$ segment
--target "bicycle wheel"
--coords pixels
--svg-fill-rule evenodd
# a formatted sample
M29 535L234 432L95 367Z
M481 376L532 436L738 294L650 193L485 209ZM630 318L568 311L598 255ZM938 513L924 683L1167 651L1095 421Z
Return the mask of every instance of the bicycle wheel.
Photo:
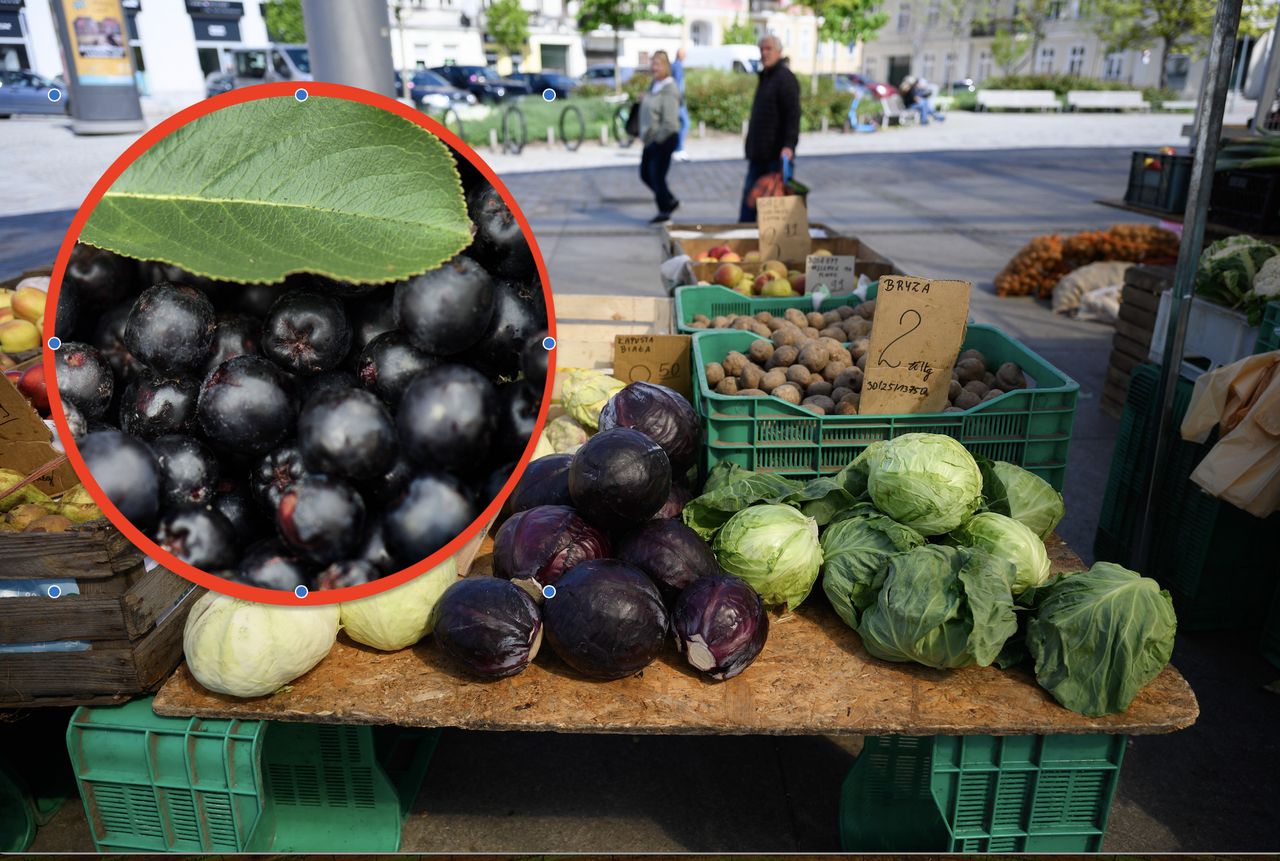
M440 121L443 126L453 133L460 139L464 139L464 130L463 123L458 113L452 108L447 108L441 116Z
M519 155L527 143L527 125L522 111L514 106L510 106L503 113L501 127L503 150L512 154Z
M634 142L634 138L629 135L626 129L630 111L630 105L625 104L620 106L615 110L612 123L614 135L620 146L624 148L628 147Z
M561 139L569 151L576 151L582 144L586 135L585 119L582 112L577 106L569 105L561 112L559 120L559 131ZM572 116L575 122L566 122Z

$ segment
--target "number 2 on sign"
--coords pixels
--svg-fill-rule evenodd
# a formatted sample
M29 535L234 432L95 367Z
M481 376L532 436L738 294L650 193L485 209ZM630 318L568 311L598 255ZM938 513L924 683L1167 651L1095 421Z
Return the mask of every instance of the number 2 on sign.
M914 315L914 323L894 339L881 351L877 364L893 368L900 368L901 362L889 362L885 357L899 342L920 327L922 323L922 317L919 311L912 309L907 309L902 314L899 321L900 325L906 325L909 316Z

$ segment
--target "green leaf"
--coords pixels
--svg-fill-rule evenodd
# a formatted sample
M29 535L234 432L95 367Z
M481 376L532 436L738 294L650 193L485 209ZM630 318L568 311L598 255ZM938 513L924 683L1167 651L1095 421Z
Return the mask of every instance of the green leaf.
M290 97L262 99L231 106L197 119L160 140L128 167L102 198L84 227L80 240L133 258L162 260L203 276L238 282L275 282L294 272L315 273L345 281L379 283L399 280L437 267L470 245L471 235L461 184L450 150L430 132L388 111L347 100L314 96L301 103Z

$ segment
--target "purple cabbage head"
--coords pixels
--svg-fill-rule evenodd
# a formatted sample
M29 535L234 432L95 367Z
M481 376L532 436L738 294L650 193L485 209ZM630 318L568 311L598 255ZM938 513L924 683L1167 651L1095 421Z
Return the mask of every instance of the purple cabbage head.
M693 530L678 520L651 520L626 535L616 547L614 556L642 571L652 579L670 606L681 592L698 578L721 573L721 569L709 545Z
M724 680L736 676L752 663L762 650L768 635L768 618L761 596L742 579L725 573L697 579L679 595L673 613L673 625L677 646L691 666L713 679Z
M504 506L502 514L504 519L518 512L544 505L560 505L567 506L572 504L568 486L568 472L573 459L571 454L552 454L537 459L529 463Z
M642 572L620 561L604 559L580 563L564 575L555 586L555 594L544 602L543 613L547 639L554 652L572 668L589 677L600 679L617 679L636 673L652 662L660 653L664 644L670 618L655 585Z
M660 510L654 515L654 519L677 519L681 517L684 507L692 498L692 492L680 484L673 482L666 502Z
M602 431L617 427L627 427L640 431L658 443L668 455L673 472L681 476L694 465L701 439L701 427L694 409L684 397L670 388L645 382L633 382L611 397L600 413L599 426Z
M574 505L585 517L607 529L623 529L638 525L650 519L665 504L670 492L672 473L670 461L662 448L646 435L633 429L618 427L597 433L575 452L569 474L569 486Z
M562 505L544 505L516 513L502 525L495 538L493 556L494 573L498 577L513 581L540 602L542 587L554 583L569 569L581 562L608 556L611 548L610 541L605 533L588 522L572 508Z
M505 580L478 576L459 580L446 590L432 610L432 634L442 650L471 673L482 678L495 679L514 675L524 670L537 654L541 642L543 629L538 607L524 590Z

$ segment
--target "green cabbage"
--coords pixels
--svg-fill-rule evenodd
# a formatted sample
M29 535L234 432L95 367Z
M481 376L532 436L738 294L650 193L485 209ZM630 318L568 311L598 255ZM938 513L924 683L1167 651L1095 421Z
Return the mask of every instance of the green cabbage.
M1027 645L1035 663L1036 680L1063 706L1086 715L1094 716L1125 711L1141 688L1161 672L1170 660L1176 633L1176 619L1170 594L1152 580L1116 564L1100 562L1087 571L1060 576L1035 592L1035 612L1027 627Z
M337 604L291 607L247 601L209 591L194 603L185 623L183 645L189 670L198 682L210 691L241 697L269 695L312 669L328 654L337 637L340 612Z
M600 412L611 397L625 387L625 383L601 371L586 369L569 370L564 376L561 385L561 403L567 415L585 428L594 431L598 429Z
M969 518L982 502L982 475L972 455L957 441L945 435L910 433L885 442L869 460L868 489L875 506L893 519L927 536L949 532Z
M703 493L685 505L681 515L684 523L696 532L706 541L710 541L733 515L757 503L779 503L791 497L804 488L800 482L770 473L759 473L744 469L734 464L722 463L712 469L705 484Z
M836 521L823 532L820 541L823 557L822 582L823 590L840 616L849 626L857 629L861 613L874 601L878 587L875 579L884 571L889 557L922 545L925 539L913 530L877 513L865 514Z
M1007 560L1014 566L1015 578L1012 584L1012 594L1016 597L1028 589L1043 584L1050 576L1050 563L1044 543L1029 527L1010 517L993 512L980 512L949 534L949 540L960 546L981 548L996 556Z
M722 568L729 573L741 577L760 594L765 604L773 606L785 604L790 611L800 605L809 594L820 570L822 559L816 522L791 506L772 504L751 506L733 515L716 534L713 550Z
M1011 517L1027 526L1043 540L1051 534L1066 513L1062 495L1042 478L1016 465L1002 461L991 461L983 458L978 460L983 477L983 492L986 508L991 511Z
M875 657L897 662L914 662L940 669L992 664L1017 628L1009 584L1012 578L1011 564L980 549L925 545L891 557L876 599L863 614L858 631L868 652Z
M867 500L867 479L871 463L884 441L878 441L867 447L847 466L836 474L813 479L806 483L802 489L784 500L789 504L797 505L806 516L813 517L820 526L825 526L855 507L857 503Z
M1244 235L1236 235L1215 242L1204 249L1198 264L1195 281L1195 290L1198 295L1230 308L1239 308L1248 316L1249 325L1258 325L1266 299L1254 292L1255 280L1264 263L1277 254L1277 248L1272 244Z
M356 642L384 651L393 651L409 647L430 633L430 618L433 607L445 590L458 580L455 561L451 558L440 565L396 587L365 598L340 604L341 624L347 635Z

